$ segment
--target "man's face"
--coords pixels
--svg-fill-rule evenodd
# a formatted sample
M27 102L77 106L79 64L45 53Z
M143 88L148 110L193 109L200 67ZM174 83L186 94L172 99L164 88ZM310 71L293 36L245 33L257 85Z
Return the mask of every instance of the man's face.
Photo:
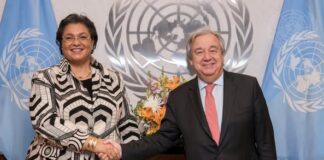
M196 37L194 40L192 44L192 48L191 52L193 58L189 60L190 65L195 69L199 78L207 83L211 83L215 81L215 80L219 78L223 71L224 59L224 55L221 50L221 47L220 42L216 36L212 34L207 34Z

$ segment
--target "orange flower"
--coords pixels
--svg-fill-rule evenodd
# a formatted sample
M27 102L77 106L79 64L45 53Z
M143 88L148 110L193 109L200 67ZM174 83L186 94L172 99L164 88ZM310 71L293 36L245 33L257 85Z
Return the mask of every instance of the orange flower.
M159 113L160 119L161 121L164 117L166 112L166 106L164 105L160 108Z
M179 86L180 82L180 80L179 76L173 76L173 79L171 80L167 79L167 81L165 85L165 87L169 89L170 90L172 90Z
M153 116L148 119L150 120L154 123L159 125L161 120L160 114L161 110L161 108L159 109L158 110L155 114L151 115Z
M184 80L184 79L179 76L173 76L172 79L168 78L164 73L162 70L162 73L158 79L160 79L158 81L154 81L150 75L150 77L148 87L146 90L146 95L143 99L138 102L135 109L135 113L138 117L143 123L144 129L146 135L150 135L156 132L160 129L161 122L164 117L166 112L166 108L167 98L169 92L177 87L186 80Z
M156 132L160 129L160 125L151 125L151 127L147 130L146 135L151 135Z
M152 108L144 107L140 110L140 115L143 117L147 119L150 119L150 117L153 117L153 113Z

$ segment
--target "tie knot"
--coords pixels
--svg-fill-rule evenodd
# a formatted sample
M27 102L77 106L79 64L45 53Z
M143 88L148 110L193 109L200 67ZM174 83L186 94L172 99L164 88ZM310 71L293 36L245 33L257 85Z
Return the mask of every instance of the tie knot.
M213 89L215 86L215 84L207 84L206 89L206 94L211 94Z

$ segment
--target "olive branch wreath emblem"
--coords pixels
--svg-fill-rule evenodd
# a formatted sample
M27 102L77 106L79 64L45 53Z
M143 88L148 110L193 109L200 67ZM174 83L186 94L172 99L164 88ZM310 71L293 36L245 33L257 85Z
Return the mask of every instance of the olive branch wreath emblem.
M107 44L106 47L110 61L114 62L112 66L115 70L121 73L125 82L127 87L134 92L135 96L142 98L144 93L145 93L147 81L145 77L141 75L136 73L135 69L130 65L131 63L129 59L125 58L125 50L120 38L122 34L123 29L122 24L125 18L129 7L131 6L132 2L131 0L121 0L113 4L108 14L109 20L105 29L105 36ZM250 16L246 5L244 5L242 1L238 1L235 5L229 2L226 3L230 6L233 19L236 25L235 29L238 40L234 47L234 51L233 56L226 64L226 69L236 72L243 72L247 66L249 58L252 52L253 48L252 40L253 36L253 29L252 24L250 20Z
M13 89L15 86L11 85L9 81L6 76L9 70L10 61L12 56L13 56L15 51L19 46L20 43L25 40L31 38L39 37L39 36L43 34L36 28L26 28L28 29L21 30L9 41L8 45L4 48L1 60L0 67L0 77L3 81L4 83L3 87L5 87L9 89L11 94L11 100L13 99L20 109L24 109L28 110L27 102L28 104L28 98L23 98L19 97Z
M248 9L246 5L244 5L242 1L238 1L237 5L233 5L233 3L227 2L232 11L233 20L235 21L236 25L235 29L238 41L237 42L234 47L234 53L232 58L227 62L226 61L225 67L234 72L243 72L246 68L248 64L248 60L251 55L253 49L253 45L252 41L253 37L253 28Z
M281 90L284 96L283 98L284 102L287 101L288 105L293 108L292 109L303 112L313 112L318 110L319 109L323 108L324 104L324 100L318 99L320 100L312 101L298 100L294 100L290 97L288 92L286 91L279 78L283 70L285 60L293 48L301 42L303 41L312 40L318 39L319 37L315 32L311 31L303 31L293 35L288 41L284 43L284 44L279 51L279 53L274 63L274 68L272 74L273 79L275 83L275 87Z

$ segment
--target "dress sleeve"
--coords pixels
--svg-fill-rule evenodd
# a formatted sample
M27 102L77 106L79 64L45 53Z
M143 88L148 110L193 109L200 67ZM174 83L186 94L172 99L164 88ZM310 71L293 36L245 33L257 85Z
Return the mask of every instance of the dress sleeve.
M133 107L129 105L125 86L122 80L119 75L121 88L123 88L122 94L123 96L122 97L121 112L120 118L117 125L119 132L120 133L122 142L120 143L128 143L134 140L138 140L140 137L140 133L138 127L137 119L134 114L132 108Z
M47 72L46 71L41 71L34 74L32 80L32 85L29 106L31 121L36 133L46 140L56 145L68 147L70 150L80 151L85 141L88 137L87 131L83 131L77 128L73 122L60 118L55 98L54 86L50 83L49 76L45 76Z

